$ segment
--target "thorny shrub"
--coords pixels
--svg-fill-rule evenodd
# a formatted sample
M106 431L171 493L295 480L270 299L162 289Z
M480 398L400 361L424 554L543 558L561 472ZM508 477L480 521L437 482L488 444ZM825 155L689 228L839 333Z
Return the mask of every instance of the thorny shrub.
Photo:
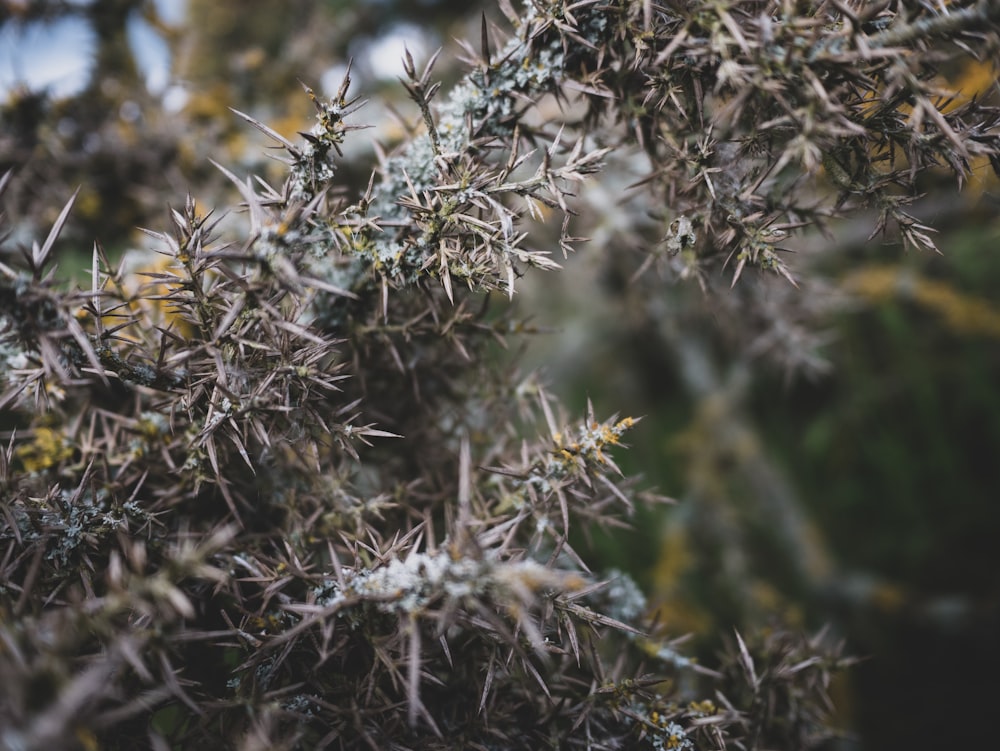
M612 455L635 420L629 417L567 419L539 381L497 366L496 348L520 331L504 305L529 267L556 269L552 251L529 246L531 221L563 216L558 251L572 250L573 189L623 153L646 161L641 191L657 209L636 232L647 237L634 282L693 276L713 295L722 274L734 285L751 267L796 281L783 252L798 232L873 208L875 232L899 232L906 245L933 249L930 229L904 211L926 173L944 167L962 181L984 160L1000 170L998 111L942 90L936 72L958 55L996 56L999 13L996 3L535 0L520 10L501 2L511 25L506 32L488 29L468 52L468 72L447 95L407 57L405 87L421 112L420 128L384 158L361 195L336 183L341 146L362 123L348 80L329 102L314 96L317 124L296 143L251 119L285 151L288 177L280 187L225 171L242 195L242 236L190 199L172 213L173 229L150 233L161 260L139 277L94 248L90 289L66 290L53 279L53 250L72 200L41 244L5 250L0 287L0 403L10 438L0 457L0 745L8 749L73 748L809 748L826 739L829 674L846 662L826 640L779 632L731 637L716 671L683 656L676 641L646 620L644 598L627 575L588 569L585 529L623 524L637 502L656 501L620 475ZM537 117L537 104L554 100L564 116ZM738 298L753 318L754 296Z

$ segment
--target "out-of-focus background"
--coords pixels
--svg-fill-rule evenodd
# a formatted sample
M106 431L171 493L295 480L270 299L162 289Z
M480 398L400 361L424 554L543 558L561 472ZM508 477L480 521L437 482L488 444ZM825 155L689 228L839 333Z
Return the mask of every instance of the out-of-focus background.
M636 302L629 294L627 261L641 256L645 206L626 189L642 168L625 153L580 195L579 233L593 239L560 273L528 281L515 303L539 330L522 353L524 367L540 367L554 391L575 410L592 399L597 412L643 415L620 464L679 503L665 510L639 511L632 531L606 536L598 566L627 568L643 585L661 620L678 634L692 633L709 662L719 634L783 623L814 630L826 624L864 661L832 689L846 737L837 748L983 748L995 734L988 723L1000 694L1000 269L1000 184L982 171L958 193L953 182L929 180L913 211L939 229L940 256L906 251L889 239L867 239L873 223L864 216L833 226L833 237L795 237L801 267L813 282L799 290L778 279L754 288L778 323L750 342L733 333L739 307L664 272L656 298ZM336 92L351 60L352 92L371 101L354 118L374 128L353 134L340 175L346 188L365 185L375 160L374 140L390 149L419 118L398 82L404 46L420 64L442 47L438 76L447 83L461 75L459 38L478 40L481 12L504 28L494 4L437 0L0 0L0 172L15 171L3 208L17 226L6 247L43 236L73 190L81 190L60 247L62 275L83 280L95 238L115 257L144 242L136 227L165 228L168 204L180 205L189 191L206 207L229 205L236 199L208 157L244 173L280 176L263 136L229 111L230 106L254 116L289 138L310 126L313 110L302 84L325 96ZM942 85L996 97L996 69L987 62L943 69Z

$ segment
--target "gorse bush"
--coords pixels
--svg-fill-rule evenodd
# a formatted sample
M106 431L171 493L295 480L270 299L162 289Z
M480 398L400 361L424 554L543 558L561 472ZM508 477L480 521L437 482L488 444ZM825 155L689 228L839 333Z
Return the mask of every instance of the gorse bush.
M796 367L811 361L766 290L810 281L786 256L798 234L851 216L916 248L934 248L930 227L904 209L926 182L945 169L962 181L985 164L1000 172L1000 112L947 89L938 74L963 56L996 59L1000 13L995 3L535 1L519 9L502 2L510 27L491 29L467 49L467 73L447 92L407 54L405 87L421 116L403 142L383 156L364 191L337 182L344 142L363 137L364 109L346 79L329 101L312 93L317 123L294 142L245 115L282 150L288 174L280 186L221 167L242 198L228 215L182 200L167 231L148 231L155 254L143 265L117 264L95 245L89 287L69 289L53 276L57 238L73 207L70 200L43 241L5 249L0 272L0 407L10 437L0 458L0 745L9 749L241 748L504 749L527 748L812 748L828 740L829 675L847 662L827 639L776 630L717 636L729 646L714 666L697 663L649 615L641 592L625 573L590 570L589 531L626 524L637 504L663 501L620 472L614 458L638 417L584 413L569 418L537 376L519 374L497 351L527 329L508 306L524 274L551 273L576 245L580 186L615 167L640 164L626 275L651 305L666 294L665 280L690 278Z

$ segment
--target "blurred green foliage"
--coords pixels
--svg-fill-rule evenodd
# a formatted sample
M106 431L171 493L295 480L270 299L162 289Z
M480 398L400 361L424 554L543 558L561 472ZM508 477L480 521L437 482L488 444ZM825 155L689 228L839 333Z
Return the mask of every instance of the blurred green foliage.
M687 334L697 341L716 378L697 387L684 377L683 353L653 346L648 322L625 317L611 325L591 328L556 380L568 404L592 398L602 414L614 410L646 416L630 437L622 468L681 501L669 512L637 510L631 533L597 534L605 564L631 569L660 603L670 603L663 619L681 629L782 619L813 624L831 620L859 652L875 655L870 665L858 670L854 708L867 747L929 748L938 743L973 743L976 729L935 733L936 718L988 709L990 670L1000 669L993 627L1000 627L1000 550L995 542L1000 523L1000 347L988 313L999 311L996 182L951 208L940 257L912 254L884 267L885 247L861 243L822 263L823 272L851 301L823 318L832 335L822 352L833 367L812 379L786 373L711 330L713 314L700 308L697 289L676 291ZM313 84L391 26L408 20L434 28L442 41L472 16L467 2L291 2L277 14L271 2L190 0L185 29L163 29L190 97L176 118L157 112L122 44L121 29L128 14L149 11L142 3L105 4L117 16L94 16L95 26L106 29L92 84L78 99L56 102L37 92L14 92L3 105L0 172L10 165L22 170L16 200L19 212L43 226L77 184L85 183L67 238L98 238L116 250L133 244L135 226L159 224L163 191L180 195L191 181L210 186L202 147L224 143L230 155L260 162L245 125L227 113L230 105L263 118L284 117L275 128L291 136L313 114L297 80ZM764 496L785 493L808 519L805 547L822 562L788 564L791 553L773 542ZM619 270L598 267L591 292L614 299L622 294ZM138 99L146 112L140 122L124 120L106 96ZM572 319L593 300L573 289L563 318ZM726 561L722 535L739 531L739 561ZM122 87L108 95L105 83L112 68ZM11 22L13 3L4 3L0 22ZM95 149L85 139L96 133L108 147ZM365 164L346 179L367 180ZM218 179L206 192L225 190Z

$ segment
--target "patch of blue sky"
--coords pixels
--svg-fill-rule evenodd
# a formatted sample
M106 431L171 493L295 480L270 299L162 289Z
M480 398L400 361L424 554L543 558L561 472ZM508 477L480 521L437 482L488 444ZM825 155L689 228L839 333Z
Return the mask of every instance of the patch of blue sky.
M78 91L87 83L95 42L94 34L86 25L76 19L69 18L57 22L28 24L24 26L6 25L0 29L0 90L4 93L22 86L32 90L46 89L55 96L68 96Z
M32 90L44 89L57 98L78 93L87 84L96 41L92 31L82 19L69 17L53 22L39 22L23 25L10 23L0 27L0 99L11 91L22 86ZM138 66L151 92L162 93L170 83L170 52L165 40L138 14L129 21L127 33ZM186 0L155 0L157 11L161 19L169 25L182 23L186 13Z

